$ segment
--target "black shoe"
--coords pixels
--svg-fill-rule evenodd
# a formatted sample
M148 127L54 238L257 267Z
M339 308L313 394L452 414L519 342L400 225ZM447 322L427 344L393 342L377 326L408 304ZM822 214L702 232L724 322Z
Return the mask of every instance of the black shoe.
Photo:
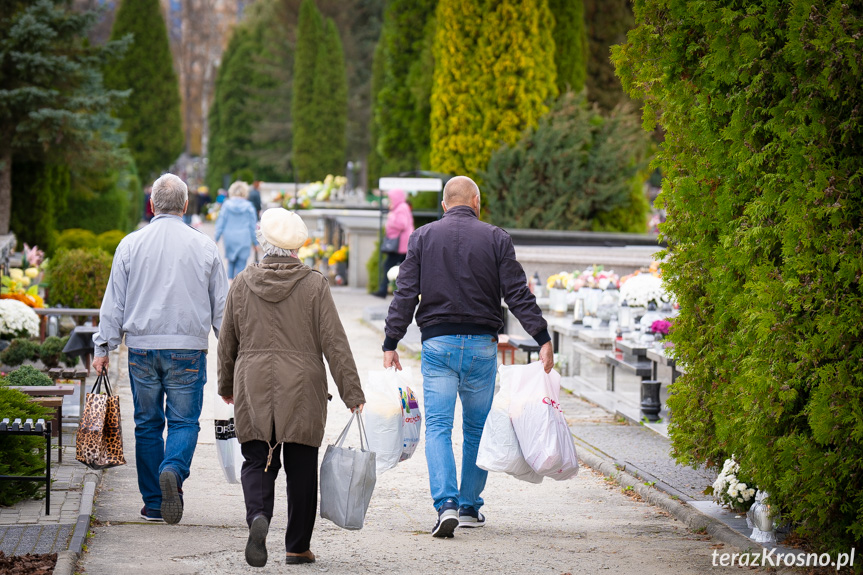
M140 513L141 518L147 521L154 522L164 522L160 510L150 509L145 505L141 510Z
M382 293L378 292L372 292L371 296L372 295L376 297L384 299L387 297L387 293L386 292Z
M245 550L245 559L250 566L257 567L262 567L266 565L267 561L266 539L268 532L269 523L267 519L264 515L258 515L253 519L249 529L249 534L247 544Z
M472 507L463 506L459 508L458 516L460 528L475 528L485 526L486 519L484 515Z
M159 476L159 482L162 496L161 509L161 515L167 524L176 524L181 520L183 513L183 507L182 490L178 485L178 477L175 472L169 469L165 469Z
M433 537L442 538L449 538L454 537L454 531L459 525L459 519L456 502L446 501L438 512L438 520L431 533Z

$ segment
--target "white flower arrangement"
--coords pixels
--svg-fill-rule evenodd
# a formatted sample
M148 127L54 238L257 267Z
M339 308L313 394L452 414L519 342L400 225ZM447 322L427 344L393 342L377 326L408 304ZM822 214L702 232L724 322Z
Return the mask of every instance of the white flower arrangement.
M732 457L724 462L722 470L713 485L713 494L714 500L718 503L741 511L745 511L753 504L757 489L749 485L739 477L740 468L738 462Z
M626 301L628 306L633 307L646 307L651 301L658 305L662 302L669 302L671 298L664 288L662 279L650 273L642 273L629 278L621 285L620 292L620 302Z
M27 305L17 300L11 299L2 299L0 302L0 338L7 339L13 339L17 337L33 338L38 336L40 323L37 314Z
M394 266L388 270L387 275L387 279L391 282L392 282L396 281L399 273L399 266Z

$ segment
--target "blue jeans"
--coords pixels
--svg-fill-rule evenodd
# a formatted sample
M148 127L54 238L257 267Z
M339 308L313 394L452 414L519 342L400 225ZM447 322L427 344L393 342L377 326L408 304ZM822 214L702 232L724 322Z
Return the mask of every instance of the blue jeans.
M429 473L430 488L435 508L439 510L447 499L478 510L483 504L481 496L489 473L476 466L477 453L483 428L493 400L497 362L497 346L495 338L489 335L460 335L430 338L422 343L422 371L426 420L425 447ZM457 395L461 398L463 414L463 434L461 484L457 483L455 460L452 447L452 432L456 399Z
M159 474L167 468L176 473L180 484L189 476L191 463L200 429L199 421L203 400L203 389L206 382L206 353L198 350L150 350L129 348L129 373L134 402L134 412L138 484L145 505L150 509L161 509L161 491L159 485ZM163 438L166 420L168 429L167 440Z

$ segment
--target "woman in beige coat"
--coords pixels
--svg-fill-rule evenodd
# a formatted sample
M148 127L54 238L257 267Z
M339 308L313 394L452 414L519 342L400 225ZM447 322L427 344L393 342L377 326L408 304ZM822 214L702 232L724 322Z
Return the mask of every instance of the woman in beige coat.
M299 216L280 207L265 211L257 237L265 255L261 263L247 268L238 275L230 289L218 344L219 394L228 403L235 404L235 427L245 460L241 476L250 533L245 552L247 563L263 567L267 562L266 537L273 513L275 482L281 464L278 446L282 445L288 497L288 522L285 539L287 564L310 563L316 559L309 546L316 515L318 449L322 442L327 415L328 384L323 359L325 355L342 400L353 411L361 409L365 400L349 344L325 278L299 261L296 251L308 238L307 228Z

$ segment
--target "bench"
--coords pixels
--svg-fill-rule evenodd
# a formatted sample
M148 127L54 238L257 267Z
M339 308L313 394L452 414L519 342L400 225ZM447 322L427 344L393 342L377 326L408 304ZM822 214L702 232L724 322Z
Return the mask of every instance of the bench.
M5 435L35 435L44 436L46 440L46 463L44 476L22 476L0 475L0 481L44 481L46 488L46 515L50 515L50 491L51 485L50 454L52 427L50 422L39 419L34 424L32 419L27 419L22 423L20 418L15 419L11 424L9 418L5 418L0 421L0 436Z
M32 402L48 407L54 408L55 412L53 432L58 439L58 462L62 462L62 397L59 396L70 395L74 393L74 387L69 385L55 385L53 386L9 386L9 388L17 390L30 396Z
M77 381L79 386L79 420L84 411L85 398L86 394L86 379L88 376L88 371L83 368L56 367L48 370L48 374L55 383L62 380L73 381Z

